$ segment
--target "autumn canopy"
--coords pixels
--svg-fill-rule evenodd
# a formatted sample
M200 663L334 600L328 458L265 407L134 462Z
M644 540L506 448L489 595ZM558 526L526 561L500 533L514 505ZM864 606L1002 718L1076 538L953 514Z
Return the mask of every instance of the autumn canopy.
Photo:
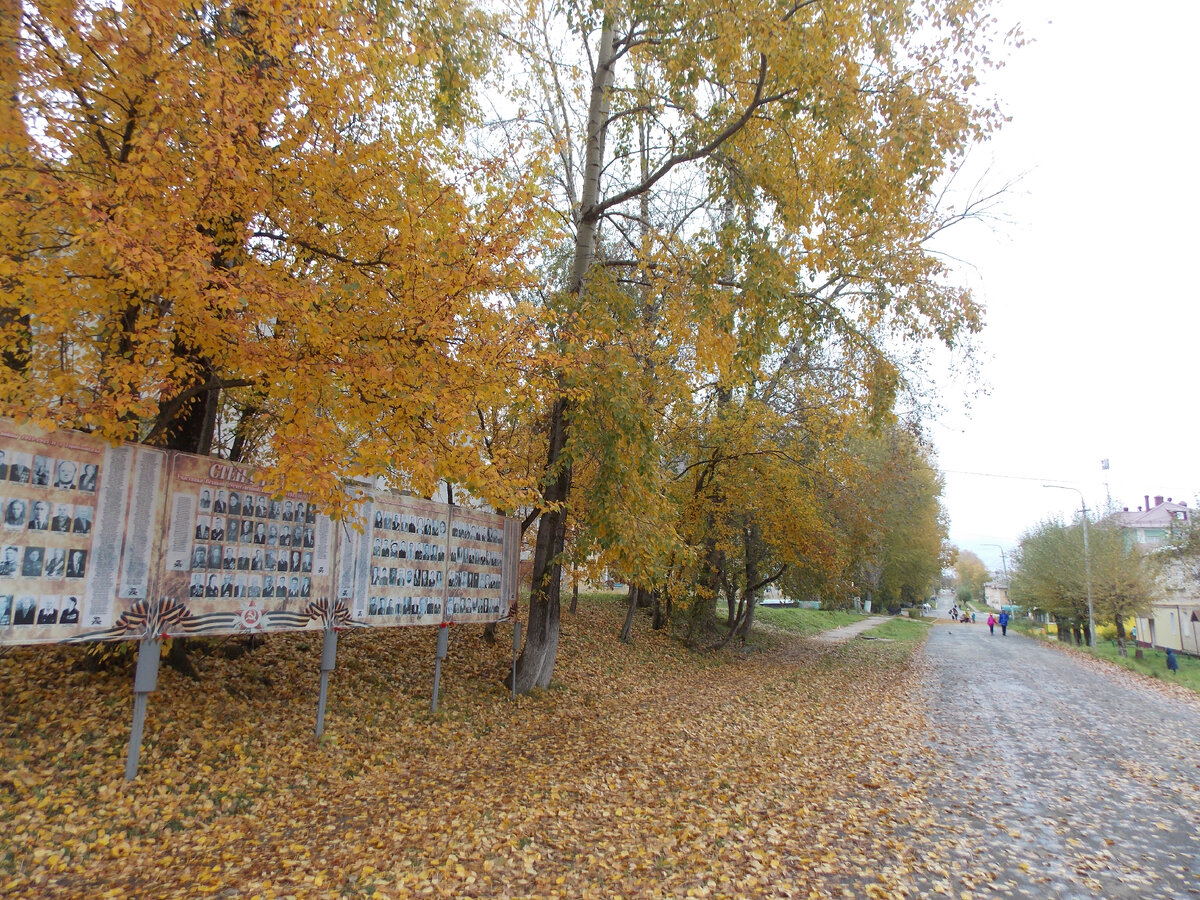
M549 684L558 642L562 572L609 567L656 616L697 643L747 633L764 586L839 604L860 596L897 604L919 598L938 577L945 529L937 500L941 484L919 425L928 387L920 374L929 343L957 349L982 326L982 312L929 246L934 235L987 203L946 189L968 149L998 125L999 114L976 89L999 44L983 1L857 0L478 5L452 0L344 5L325 2L1 2L0 7L0 415L265 465L277 487L304 487L335 508L342 479L370 475L427 496L444 484L526 519L533 557L528 637L516 676L520 691Z

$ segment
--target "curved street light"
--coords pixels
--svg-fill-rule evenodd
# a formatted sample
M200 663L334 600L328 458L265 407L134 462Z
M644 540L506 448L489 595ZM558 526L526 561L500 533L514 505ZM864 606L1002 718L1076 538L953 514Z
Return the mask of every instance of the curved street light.
M1004 546L997 544L986 543L982 545L993 547L999 549L1001 554L1002 564L1004 576L1007 582L1009 576L1007 568L1006 553ZM1016 608L1012 601L1008 596L1008 587L1006 584L1005 591L1005 597L1009 609L1015 616ZM1004 611L1004 605L1002 605L1000 610Z
M1082 491L1077 488L1061 485L1043 484L1043 488L1059 489L1073 491L1079 494L1081 501L1086 587L1087 594L1089 621L1089 647L1095 650L1096 642L1096 634L1090 570L1090 555L1088 539L1088 524L1086 502Z

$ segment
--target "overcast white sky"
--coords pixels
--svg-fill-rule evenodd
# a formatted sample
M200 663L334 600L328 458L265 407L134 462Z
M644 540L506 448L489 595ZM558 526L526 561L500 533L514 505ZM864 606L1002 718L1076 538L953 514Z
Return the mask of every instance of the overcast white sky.
M944 246L974 266L963 273L988 307L982 378L991 391L965 409L961 387L941 385L950 410L930 427L946 477L945 503L951 519L951 540L1000 569L1000 545L1011 551L1023 530L1052 515L1069 516L1081 499L1073 492L1041 488L1047 480L1080 488L1090 509L1105 504L1107 481L1114 503L1134 509L1158 493L1194 505L1200 488L1200 431L1193 397L1195 338L1200 328L1198 289L1200 174L1197 149L1195 38L1200 31L1200 4L1146 0L1138 4L1068 0L1004 0L998 9L1002 22L1020 22L1032 43L1009 54L1009 64L991 80L1012 120L971 162L990 166L995 180L1028 173L1003 207L1010 220L996 231L973 225L948 238Z

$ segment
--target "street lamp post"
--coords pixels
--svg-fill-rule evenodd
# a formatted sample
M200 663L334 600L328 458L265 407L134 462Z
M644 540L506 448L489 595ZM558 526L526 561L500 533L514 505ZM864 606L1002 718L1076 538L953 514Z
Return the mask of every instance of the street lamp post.
M1086 586L1089 618L1089 646L1094 650L1096 643L1096 635L1090 571L1090 555L1088 539L1088 524L1086 502L1081 490L1069 486L1044 484L1044 488L1060 489L1074 491L1080 495L1081 504Z
M1005 577L1008 577L1005 548L1001 545L993 544L984 544L984 546L991 546L1000 550L1001 554L1003 570Z
M1008 579L1008 574L1005 549L1002 545L992 544L988 543L983 546L991 546L1000 550L1001 554L1003 571L1006 582ZM1008 587L1006 584L1005 591L1005 597L1008 601L1008 605L1015 615L1015 607L1007 595ZM1001 609L1003 612L1003 604Z

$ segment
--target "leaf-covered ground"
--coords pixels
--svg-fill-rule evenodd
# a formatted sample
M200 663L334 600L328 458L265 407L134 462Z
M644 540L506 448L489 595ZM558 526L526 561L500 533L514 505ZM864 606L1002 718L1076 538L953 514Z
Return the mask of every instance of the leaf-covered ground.
M173 896L712 897L909 896L914 836L930 830L920 782L921 706L908 686L910 643L854 640L835 648L719 656L689 654L639 620L634 647L616 641L621 605L595 600L565 618L555 683L550 691L512 702L498 680L510 661L510 630L489 646L478 628L453 628L438 714L429 714L435 635L429 629L344 633L331 686L325 739L314 740L320 637L279 636L245 657L199 656L199 684L164 668L148 716L141 774L132 784L122 778L132 701L129 675L80 672L75 648L19 649L0 660L0 894L7 896Z

